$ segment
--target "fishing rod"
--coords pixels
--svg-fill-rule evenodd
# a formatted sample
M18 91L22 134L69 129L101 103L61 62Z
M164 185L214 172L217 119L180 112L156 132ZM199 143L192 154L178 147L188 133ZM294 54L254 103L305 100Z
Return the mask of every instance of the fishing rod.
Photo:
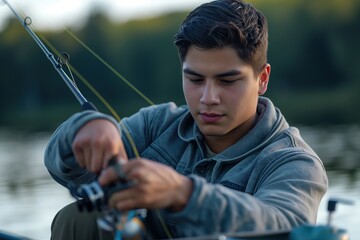
M9 8L18 20L37 44L43 52L59 74L76 98L80 104L82 110L97 110L95 106L84 97L76 85L74 80L69 77L62 68L63 64L67 64L69 59L69 55L65 53L61 54L56 60L54 55L50 52L40 39L34 32L30 27L32 21L30 17L22 18L20 15L12 6L7 0L2 0Z

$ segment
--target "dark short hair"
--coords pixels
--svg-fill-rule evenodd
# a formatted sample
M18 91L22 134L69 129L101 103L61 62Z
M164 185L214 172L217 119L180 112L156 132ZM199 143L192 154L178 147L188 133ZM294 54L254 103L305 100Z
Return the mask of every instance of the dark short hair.
M267 21L265 17L261 12L257 10L251 5L240 0L216 0L211 2L203 4L191 11L181 25L176 35L174 42L178 49L180 60L183 62L190 46L195 46L202 49L210 49L227 47L231 47L235 49L242 60L251 65L256 73L262 70L263 66L267 63L268 31Z

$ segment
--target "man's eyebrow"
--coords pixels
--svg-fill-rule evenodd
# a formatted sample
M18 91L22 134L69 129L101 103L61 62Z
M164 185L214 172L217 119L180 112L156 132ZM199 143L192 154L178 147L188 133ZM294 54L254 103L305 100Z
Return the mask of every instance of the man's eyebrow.
M230 70L230 71L214 75L217 77L221 77L219 78L224 77L233 76L242 74L244 73L238 70Z
M185 73L199 77L204 77L204 76L188 68L184 68L186 69L183 69L184 74Z
M243 74L244 73L238 70L232 70L222 73L217 74L214 76L218 78L232 76ZM182 72L189 74L199 77L204 77L203 75L196 72L188 68L186 68L182 70L184 71Z

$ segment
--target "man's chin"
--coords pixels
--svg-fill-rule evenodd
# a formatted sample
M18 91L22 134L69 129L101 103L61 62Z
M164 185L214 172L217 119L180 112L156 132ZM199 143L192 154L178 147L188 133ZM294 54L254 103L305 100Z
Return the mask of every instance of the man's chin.
M200 130L201 131L203 135L211 137L221 137L225 135L227 133L223 130L219 129L219 127L211 126L207 126L205 127L201 127Z

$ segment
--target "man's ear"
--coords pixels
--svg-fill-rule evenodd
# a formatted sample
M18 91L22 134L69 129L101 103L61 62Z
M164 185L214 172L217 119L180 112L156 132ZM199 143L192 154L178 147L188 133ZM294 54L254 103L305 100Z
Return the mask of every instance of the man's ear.
M258 93L259 95L263 95L266 92L270 76L271 68L270 64L267 63L264 67L259 76L259 88Z

